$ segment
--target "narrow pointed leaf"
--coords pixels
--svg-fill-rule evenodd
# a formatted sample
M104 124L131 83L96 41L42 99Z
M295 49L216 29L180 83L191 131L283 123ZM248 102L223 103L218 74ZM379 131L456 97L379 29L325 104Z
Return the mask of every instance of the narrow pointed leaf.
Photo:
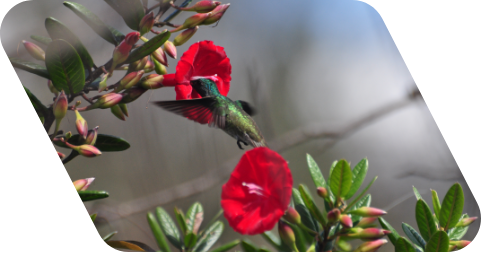
M311 155L307 154L307 162L310 173L316 187L322 187L327 188L327 184L324 178L320 169L315 161L312 157Z
M58 91L64 90L68 94L74 94L82 91L85 83L84 66L83 68L82 62L76 50L65 40L56 40L50 43L46 51L46 66L53 84Z
M448 191L445 196L442 203L439 220L441 228L442 226L446 230L452 228L456 225L459 219L462 215L464 204L464 196L462 188L459 183L455 183Z
M281 242L280 238L279 238L271 231L267 231L261 234L264 239L272 246L278 251L283 251L281 246Z
M368 170L368 162L367 158L364 158L353 168L352 173L352 183L349 191L345 197L345 199L349 199L354 196L361 186L364 180Z
M378 220L382 228L387 230L391 231L391 233L387 235L389 239L393 245L396 245L396 243L400 237L399 233L383 218L381 217L379 217Z
M114 231L108 234L104 237L102 238L104 241L108 241L114 236L118 233L118 231Z
M92 222L94 222L97 216L97 214L95 213L91 215L90 215Z
M168 31L164 31L154 37L145 43L141 46L131 51L130 55L126 61L126 63L131 63L135 61L139 60L151 54L160 47L167 41L170 36L170 32Z
M351 210L352 207L357 204L357 203L364 195L370 188L375 181L376 181L378 177L376 175L376 177L371 180L371 181L361 193L356 197L354 201L353 201L346 207L345 211L347 211Z
M189 209L186 214L186 219L187 231L192 232L197 235L200 226L203 220L204 213L202 205L199 202L195 202Z
M464 236L468 230L469 226L464 226L466 227L455 227L447 231L448 235L451 240L461 240ZM466 218L470 217L466 214L463 214L460 218L459 220L464 219L462 218Z
M402 228L408 238L415 244L419 246L424 249L426 243L422 236L412 227L408 224L406 223L402 223Z
M117 12L121 15L127 25L133 30L139 31L139 25L141 20L145 14L143 6L139 0L103 0L108 4Z
M362 207L369 207L371 203L371 196L372 195L368 194L365 196L354 205L353 204L352 210L354 210L358 209ZM358 215L352 215L351 219L353 223L358 222L362 217Z
M24 87L25 90L35 110L39 116L42 116L47 110L47 109L38 99L28 88Z
M109 196L108 192L104 191L92 191L88 190L90 191L79 191L78 193L82 201L84 202L88 201L101 199L106 198Z
M422 197L417 189L413 186L413 191L417 199L417 200L422 199Z
M9 58L13 66L13 67L18 68L37 75L45 78L50 79L50 76L46 68L38 64L30 62L17 58Z
M305 239L302 229L295 225L288 224L288 225L293 231L295 236L297 249L301 252L305 252L307 250L306 246L307 244L306 237Z
M238 239L237 239L233 241L225 244L216 248L211 251L213 252L224 252L228 251L233 248L240 244L240 240Z
M344 198L349 191L352 183L352 173L349 164L346 160L340 160L336 165L329 180L330 182L330 188L332 192L336 198Z
M52 41L52 39L47 37L36 35L31 35L30 38L36 41L48 46Z
M444 231L436 231L426 244L425 251L428 252L447 252L449 247L449 238L446 232Z
M182 210L181 210L176 207L174 209L175 216L180 228L180 229L184 235L187 233L187 225L186 221L185 216Z
M247 240L242 240L241 242L241 246L243 250L243 252L259 252L259 248L256 246L251 242Z
M184 244L187 250L195 246L197 242L197 235L191 232L188 232L184 238Z
M93 60L85 47L76 35L72 32L61 22L54 18L50 17L45 20L45 26L50 36L53 40L62 39L66 41L73 46L82 60L83 64L89 68L92 68L93 64ZM50 48L50 43L49 46Z
M169 242L178 249L181 250L183 246L183 244L181 241L179 231L174 222L171 218L169 214L161 207L157 207L156 210L156 214L161 228ZM171 250L167 250L165 251L169 251Z
M125 140L119 137L108 135L102 134L98 134L97 139L94 145L96 147L102 152L112 152L123 151L129 148L130 144ZM68 141L70 144L78 146L83 144L79 134L74 134ZM61 147L68 148L63 142L59 141L53 141L54 144Z
M402 237L401 237L396 241L395 246L395 252L414 252L416 251L414 247L406 238Z
M200 252L205 252L209 250L215 243L220 237L222 233L224 228L224 224L220 221L216 221L216 222L206 229L204 233L202 233L202 236L198 239L197 243L193 249L193 251Z
M134 241L107 241L106 243L110 246L116 249L123 249L132 250L138 252L156 252L152 248L145 244L140 242Z
M157 244L162 251L170 251L170 247L169 247L164 234L161 229L159 224L153 213L149 212L147 214L147 220L151 229L152 232L156 240Z
M327 224L327 220L318 208L314 202L311 196L307 190L306 186L305 186L301 184L299 187L299 191L302 198L306 207L310 212L313 217L322 224L324 228Z
M67 1L63 3L66 7L70 9L86 23L101 37L112 44L117 45L119 44L115 36L111 31L98 16L93 13L81 4L72 2L67 2Z
M304 201L302 199L300 192L295 188L292 189L292 194L294 202L294 207L301 217L301 221L305 226L314 231L319 232L320 230L316 220L311 214L305 205Z
M433 236L437 229L436 225L434 221L432 213L429 207L426 202L422 199L417 200L416 209L416 220L418 227L419 230L422 236L426 241Z
M439 198L437 192L435 190L431 189L432 197L432 202L435 215L439 220L440 214L441 206Z

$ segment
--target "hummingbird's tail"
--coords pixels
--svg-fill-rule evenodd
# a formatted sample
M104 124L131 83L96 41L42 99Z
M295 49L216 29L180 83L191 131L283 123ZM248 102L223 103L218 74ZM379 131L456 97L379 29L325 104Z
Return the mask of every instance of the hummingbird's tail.
M254 141L252 141L252 146L255 147L268 147L267 143L266 143L265 139L262 139L262 140L258 142Z

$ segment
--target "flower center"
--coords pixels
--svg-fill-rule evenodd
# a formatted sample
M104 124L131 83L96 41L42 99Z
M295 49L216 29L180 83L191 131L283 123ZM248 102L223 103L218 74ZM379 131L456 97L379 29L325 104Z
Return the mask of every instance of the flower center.
M242 185L248 188L248 193L250 194L254 194L259 196L266 197L265 192L263 188L253 183L247 183L243 182Z

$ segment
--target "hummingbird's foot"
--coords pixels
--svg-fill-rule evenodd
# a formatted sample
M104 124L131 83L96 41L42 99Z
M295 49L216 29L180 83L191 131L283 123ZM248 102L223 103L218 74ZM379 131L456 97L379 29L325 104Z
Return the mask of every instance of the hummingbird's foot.
M241 145L241 140L237 140L237 144L240 149L243 150L242 146ZM244 142L244 144L245 144L245 143Z

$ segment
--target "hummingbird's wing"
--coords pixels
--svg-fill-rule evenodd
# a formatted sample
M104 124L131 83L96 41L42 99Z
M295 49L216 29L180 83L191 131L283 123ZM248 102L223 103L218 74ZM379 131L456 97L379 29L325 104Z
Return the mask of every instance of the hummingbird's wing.
M206 98L194 99L181 100L169 101L158 101L153 103L162 108L166 110L194 121L201 124L209 124L210 127L216 127L221 129L225 129L225 107L219 104L217 100L211 97L204 97Z
M235 103L240 107L250 116L254 116L257 112L257 111L252 105L247 102L240 100L236 100Z

